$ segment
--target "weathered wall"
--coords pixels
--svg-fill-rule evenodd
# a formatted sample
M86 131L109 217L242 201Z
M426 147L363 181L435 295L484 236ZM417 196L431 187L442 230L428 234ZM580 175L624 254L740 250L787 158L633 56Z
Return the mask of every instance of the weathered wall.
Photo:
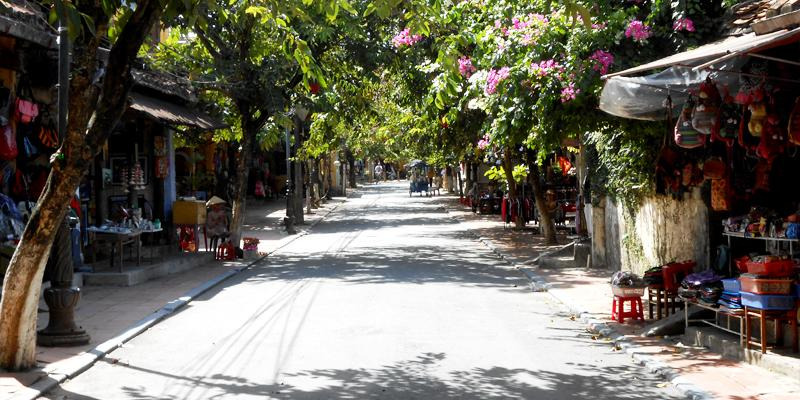
M642 274L646 269L672 261L695 260L703 269L709 262L708 210L701 198L698 189L679 202L667 196L658 195L644 199L641 206L633 216L627 214L628 210L606 199L604 225L602 232L605 236L605 266L612 270L620 269ZM596 233L600 228L596 217L594 227Z

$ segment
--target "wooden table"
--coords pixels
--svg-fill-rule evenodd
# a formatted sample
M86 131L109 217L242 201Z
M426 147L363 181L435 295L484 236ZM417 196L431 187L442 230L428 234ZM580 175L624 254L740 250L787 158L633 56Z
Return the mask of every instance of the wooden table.
M766 321L773 320L775 324L775 346L780 347L783 336L783 321L789 322L790 328L792 332L792 351L798 353L798 336L797 309L777 311L752 308L745 306L746 330L746 346L749 351L752 345L760 347L762 354L766 353L767 341L767 334ZM752 332L750 325L750 319L759 321L760 327L760 341L751 340Z
M90 240L94 243L109 243L111 248L110 266L113 268L115 264L115 259L118 254L119 260L119 272L123 272L123 250L125 245L132 245L136 252L136 265L141 265L141 237L142 231L118 232L89 227L87 230L90 234Z

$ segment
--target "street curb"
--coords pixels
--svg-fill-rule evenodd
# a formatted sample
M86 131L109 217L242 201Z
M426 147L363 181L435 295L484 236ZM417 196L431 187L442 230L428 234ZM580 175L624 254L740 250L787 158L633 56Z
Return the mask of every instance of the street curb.
M46 375L40 378L25 390L11 397L12 400L34 400L52 390L65 381L73 378L92 367L94 363L145 331L172 315L198 297L226 280L259 264L269 256L303 236L308 235L310 230L336 210L340 205L346 203L346 198L332 207L322 216L310 224L307 230L299 231L296 235L287 236L276 248L264 255L242 266L236 267L226 271L190 290L180 297L167 303L162 307L124 330L121 334L102 343L84 353L71 357L77 361L68 367L49 371L45 368Z
M530 282L532 292L545 292L555 300L563 305L585 325L592 331L602 336L610 338L614 344L624 350L637 363L643 366L650 372L660 375L672 384L674 388L689 399L694 400L713 400L715 397L706 391L700 388L681 375L678 371L652 356L646 354L642 351L640 346L605 322L590 317L589 313L576 306L570 301L555 294L549 290L551 284L545 279L531 270L525 265L517 262L501 251L487 238L482 237L467 227L467 232L479 242L483 244L500 258L523 273ZM534 264L546 253L542 253L531 263ZM451 214L450 217L458 222L463 222ZM445 208L449 215L449 207Z

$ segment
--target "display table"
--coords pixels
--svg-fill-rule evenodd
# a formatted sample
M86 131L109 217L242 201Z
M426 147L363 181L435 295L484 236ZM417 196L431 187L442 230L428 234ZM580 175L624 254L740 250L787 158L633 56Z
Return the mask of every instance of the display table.
M746 332L746 346L748 350L754 345L760 347L762 354L766 353L767 341L766 321L774 320L775 330L775 344L778 348L783 338L783 322L788 322L792 331L792 351L798 353L798 336L797 309L776 311L756 309L745 306ZM750 325L751 320L758 321L760 329L760 341L751 340L752 332Z
M119 272L123 272L123 250L125 245L131 245L136 252L136 265L141 265L141 238L142 230L116 231L106 230L95 227L89 227L87 230L90 242L96 244L109 244L111 249L110 267L114 268L115 260L119 256ZM94 262L94 253L92 256Z
M739 336L740 344L745 345L745 333L742 328L744 325L745 315L744 310L737 312L731 311L717 307L713 307L696 302L684 300L684 307L685 327L688 328L690 322L699 322L716 328ZM689 319L689 305L693 305L706 310L713 311L715 315L713 320L705 319ZM731 318L739 320L739 331L732 329L731 324ZM725 317L725 324L720 323L721 317Z
M731 244L731 239L736 238L750 240L761 240L765 242L765 249L767 253L770 253L769 248L769 243L788 243L790 257L794 255L793 244L800 242L800 239L779 238L773 237L759 237L747 236L741 232L723 232L723 235L727 238L727 242L729 249L732 249ZM733 261L731 257L729 261L729 273L732 273L732 265Z

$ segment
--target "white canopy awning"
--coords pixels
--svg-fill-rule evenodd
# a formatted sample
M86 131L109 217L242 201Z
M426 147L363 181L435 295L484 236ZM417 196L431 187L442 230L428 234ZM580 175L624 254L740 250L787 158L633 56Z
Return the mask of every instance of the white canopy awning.
M671 67L659 73L636 77L614 76L606 81L600 97L599 108L603 111L615 116L632 119L647 120L662 120L667 119L667 97L671 98L673 115L677 114L687 99L689 89L695 88L709 77L722 87L726 87L733 93L739 90L739 75L724 72L738 70L745 59L733 59L720 63L720 68L713 71L705 70L693 70L691 66L687 68L681 67Z
M751 33L742 36L725 39L698 47L694 49L679 53L626 70L605 75L601 78L606 79L617 76L627 76L650 71L667 67L679 67L692 69L696 71L738 56L754 53L800 41L800 27L790 30L782 30L762 35Z

